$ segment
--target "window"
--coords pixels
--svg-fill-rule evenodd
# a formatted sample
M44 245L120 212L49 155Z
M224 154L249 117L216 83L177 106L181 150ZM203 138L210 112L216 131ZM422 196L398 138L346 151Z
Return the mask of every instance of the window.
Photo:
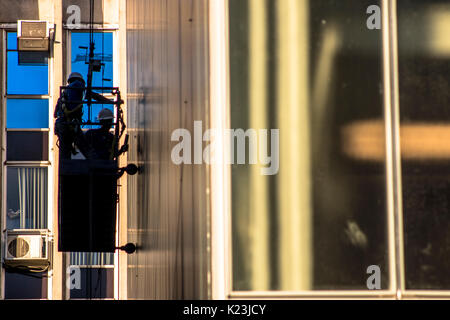
M48 207L48 185L47 168L27 167L8 167L7 170L7 229L46 229L48 226L47 219Z
M411 290L450 290L448 271L450 264L450 236L448 230L450 223L450 179L449 152L450 114L448 106L450 105L450 59L448 17L450 13L450 4L446 1L435 1L427 2L413 0L405 2L398 0L399 59L399 80L401 163L403 210L405 288ZM427 26L422 32L418 32L418 25Z
M114 268L110 266L97 267L87 266L79 267L80 274L79 287L74 286L70 291L70 299L110 299L114 298Z
M48 279L45 274L41 273L36 273L31 275L25 276L19 273L15 273L7 272L5 275L5 299L46 299L48 295ZM24 290L25 287L28 290Z
M7 161L48 161L48 131L32 131L28 132L22 131L7 131L7 145L9 146L7 149Z
M279 129L279 173L269 176L260 175L261 165L231 165L232 216L232 295L243 296L242 291L266 291L276 296L278 291L291 291L295 295L323 293L333 295L350 294L418 296L437 293L424 290L449 290L450 238L448 234L450 197L449 153L450 117L448 106L450 102L448 18L450 7L447 1L386 1L386 12L394 18L383 28L398 29L398 53L391 38L384 38L381 30L368 30L366 10L371 5L381 6L381 1L293 1L229 0L231 128ZM374 270L379 270L380 283L374 292L367 283ZM392 62L398 60L398 71ZM399 92L394 88L398 80Z
M6 133L6 162L4 167L6 199L4 207L5 220L7 229L42 229L53 228L50 222L48 198L51 193L48 179L51 168L49 161L50 102L49 89L49 58L48 53L25 53L17 51L17 32L6 32L6 96L2 103L6 111L5 129ZM47 272L36 273L7 269L5 273L5 299L47 299L49 282Z
M7 99L7 129L17 129L21 128L25 129L49 128L49 104L47 99Z
M92 84L93 87L112 87L114 83L113 64L113 32L94 32L95 52L95 58L101 60L102 64L103 64L101 72L94 72ZM89 33L85 32L70 32L71 42L71 49L70 54L71 58L70 63L71 72L78 72L82 74L85 80L87 78L88 66L85 62L89 60L89 51L84 48L89 48ZM86 106L83 107L83 121L91 120L91 121L95 122L99 111L103 108L107 108L114 111L113 105L106 105L94 104L90 109ZM92 125L87 125L83 128L88 129L96 127ZM108 96L109 89L103 92L108 97L113 97L110 95Z
M380 92L381 74L381 33L355 27L365 24L366 16L360 14L369 6L367 1L352 2L348 1L290 1L292 8L284 1L252 1L230 0L231 129L279 129L279 172L273 175L262 175L260 165L232 165L232 198L233 290L283 291L336 290L366 290L367 268L372 264L381 268L381 287L386 290L389 285L385 188L385 168L383 163L353 156L356 149L349 140L353 128L383 121L383 100Z
M95 87L107 86L112 87L113 81L113 32L94 32L95 52L95 59L99 59L104 65L101 72L94 72L92 85ZM71 58L71 72L79 72L87 79L88 65L84 63L89 60L89 51L84 48L89 48L89 32L71 32L71 50L70 54Z
M30 64L22 65L19 61L19 53L17 50L17 32L9 32L7 36L7 94L43 95L48 94L48 62L44 61L43 65L36 65ZM27 78L27 82L23 80Z
M95 87L113 87L114 79L113 65L114 61L113 52L113 32L107 32L98 31L94 33L95 53L95 58L101 60L103 65L101 72L94 72L92 86ZM70 51L68 51L69 68L70 72L78 72L82 74L85 80L87 80L88 66L85 62L89 60L89 51L85 49L89 47L89 33L84 31L72 31L70 34ZM107 266L114 265L114 253L94 253L70 252L70 265L79 266L87 265L91 267L96 266ZM112 105L93 104L90 109L84 104L83 111L83 121L89 121L96 122L99 111L104 108L107 108L114 112L114 109ZM87 292L82 293L75 291L70 291L71 298L81 298L80 294L85 296ZM113 97L108 94L111 90L106 90L103 92L97 89L95 91L102 93L107 97ZM97 127L97 125L84 125L83 128L85 130ZM98 269L105 274L109 269Z

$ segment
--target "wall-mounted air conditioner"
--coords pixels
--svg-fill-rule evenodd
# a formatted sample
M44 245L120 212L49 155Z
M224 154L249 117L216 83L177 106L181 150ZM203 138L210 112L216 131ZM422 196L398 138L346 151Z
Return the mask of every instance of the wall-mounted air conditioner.
M18 39L18 51L49 51L50 26L47 21L29 20L18 20L17 41Z
M12 230L5 230L4 253L3 263L7 267L16 267L34 269L47 269L51 263L52 241L52 237L49 230L43 229L14 229Z

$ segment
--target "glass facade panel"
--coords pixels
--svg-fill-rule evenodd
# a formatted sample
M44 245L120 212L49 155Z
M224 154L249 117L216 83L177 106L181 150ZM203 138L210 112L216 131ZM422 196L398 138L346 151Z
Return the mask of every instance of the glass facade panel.
M7 116L6 127L10 129L22 129L49 128L49 103L47 99L7 99Z
M42 272L36 273L38 272L33 273L31 272L24 274L20 273L6 272L5 275L5 299L47 299L48 293L48 283L47 272L43 273Z
M110 32L94 32L95 52L95 59L101 60L104 65L102 68L101 72L94 72L92 85L95 87L106 86L113 87L113 34ZM85 79L87 79L88 65L84 62L88 60L89 51L80 47L80 46L89 48L89 33L83 32L71 32L71 71L81 73Z
M402 177L404 233L405 279L407 289L437 289L446 290L450 289L450 279L447 274L450 267L450 235L448 231L450 226L450 142L450 108L450 49L449 24L450 4L445 0L438 1L403 0L398 2L399 64L400 115L401 126L400 130L402 165Z
M48 131L37 131L33 132L27 131L8 131L7 134L7 161L48 161Z
M114 113L114 107L113 105L109 105L93 104L90 109L89 109L87 105L83 105L83 115L82 120L87 122L89 118L92 122L98 122L98 113L104 108L106 108L110 110ZM100 126L98 125L84 125L83 128L86 129L97 128Z
M107 298L111 299L114 298L114 268L82 267L78 269L80 278L78 283L74 283L70 291L70 299L103 299Z
M17 33L15 32L8 32L7 35L7 50L17 50Z
M39 58L31 56L29 52L20 58L17 49L17 33L13 32L7 32L7 81L6 85L7 89L7 94L25 94L30 95L34 94L39 95L43 95L48 94L48 59L40 54L36 54ZM39 60L39 64L35 62Z
M383 108L382 81L381 32L366 29L366 9L380 1L292 1L230 0L230 51L231 129L254 129L255 135L248 135L246 152L259 141L259 159L257 164L251 164L247 153L245 165L234 161L232 167L232 216L233 290L277 290L290 291L313 290L367 290L368 266L375 265L381 269L381 289L389 288L387 230L384 117ZM261 161L261 146L270 145L272 159L268 166ZM272 170L273 174L263 175L263 168ZM278 145L275 131L263 130L279 129ZM264 133L275 138L271 144Z
M95 59L100 59L104 65L101 72L94 72L92 86L99 87L104 86L109 87L113 87L113 33L109 32L94 32L95 54ZM71 50L70 54L71 64L71 72L78 72L82 74L85 80L87 80L88 65L84 64L88 59L89 52L79 46L89 48L89 33L83 32L71 32ZM96 253L72 252L70 255L70 261L71 265L114 265L114 254L110 253ZM93 104L89 109L86 104L83 107L83 115L82 120L96 122L98 121L97 117L100 109L107 108L114 112L114 107L110 105ZM89 129L98 128L98 125L83 125L83 129ZM77 296L78 292L73 292ZM101 93L100 89L96 91Z

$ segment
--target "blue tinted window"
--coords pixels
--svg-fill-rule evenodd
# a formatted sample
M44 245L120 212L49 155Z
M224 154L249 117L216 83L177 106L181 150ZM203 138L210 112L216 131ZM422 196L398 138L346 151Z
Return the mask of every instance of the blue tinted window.
M7 35L7 49L10 50L17 50L17 33L15 32L8 32Z
M19 65L18 60L18 51L9 51L7 54L7 94L48 94L48 64L43 66L29 65Z
M100 72L94 72L92 85L95 87L105 86L110 87L113 85L113 36L112 32L105 33L98 32L94 34L95 51L94 51L95 59L99 59L105 64ZM84 62L88 60L89 51L81 48L78 46L89 47L89 33L75 32L71 32L71 71L81 73L86 80L87 78L88 65ZM105 81L102 79L109 79L112 81Z
M48 128L49 124L49 105L48 100L44 99L7 99L7 128Z

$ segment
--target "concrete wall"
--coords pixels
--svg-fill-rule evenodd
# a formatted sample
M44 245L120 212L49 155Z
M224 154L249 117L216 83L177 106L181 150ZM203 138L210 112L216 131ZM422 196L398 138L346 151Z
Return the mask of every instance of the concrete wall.
M54 14L56 13L61 17L62 13L62 22L65 23L72 14L72 11L67 12L68 6L77 5L80 9L80 24L89 24L90 14L89 6L90 0L60 0L56 1L52 0L0 0L0 23L15 23L19 20L45 20L54 23ZM94 0L94 23L99 24L119 24L119 6L120 0Z
M171 151L176 142L171 142L171 133L178 128L186 128L193 134L193 120L203 120L203 130L209 127L208 118L208 28L208 0L129 0L127 4L128 127L131 142L128 162L138 163L141 169L138 175L128 178L128 240L138 244L138 252L128 257L128 299L196 299L209 297L208 278L209 264L207 236L209 214L207 196L208 174L206 165L175 165L171 160Z
M15 23L18 19L25 20L35 20L39 19L39 0L19 0L15 1L5 0L0 0L0 23Z

